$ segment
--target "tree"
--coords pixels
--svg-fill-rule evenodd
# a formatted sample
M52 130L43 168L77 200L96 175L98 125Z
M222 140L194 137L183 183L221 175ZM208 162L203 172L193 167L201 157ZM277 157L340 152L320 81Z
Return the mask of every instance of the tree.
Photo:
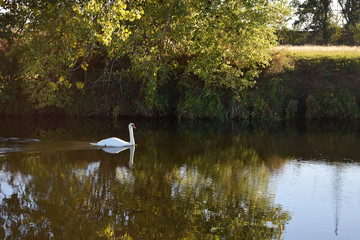
M169 89L175 86L176 91L191 91L195 88L198 93L180 94L181 102L190 106L194 99L203 99L205 92L212 96L228 92L237 95L255 84L255 80L262 70L271 60L271 46L276 43L275 29L277 24L282 21L287 11L286 0L247 0L243 1L229 0L173 0L169 1L155 0L135 0L131 1L117 0L74 0L63 2L47 0L34 1L26 0L13 1L5 0L0 2L4 11L0 15L4 19L12 19L2 24L0 32L14 43L10 51L16 51L20 65L16 77L21 82L25 97L38 108L52 106L63 108L73 101L78 89L83 91L85 97L94 101L107 97L110 103L121 101L123 91L122 85L126 82L137 112L149 115L155 112L164 112L169 106ZM108 108L119 109L119 105L113 105Z
M111 1L93 0L89 1L75 0L60 2L48 0L36 1L25 0L13 1L0 1L3 10L1 14L1 19L10 19L1 26L1 33L11 44L12 56L17 56L20 63L16 77L22 82L24 93L28 100L33 103L36 108L43 108L49 106L55 106L61 109L72 101L72 90L75 86L81 90L83 83L71 79L73 72L78 69L87 70L89 59L97 52L102 51L103 57L108 57L115 47L126 40L130 34L125 23L141 18L141 10L128 9L124 1Z
M331 36L330 31L331 23L331 19L333 15L333 12L331 8L331 0L307 0L301 3L301 1L295 0L291 2L296 8L297 10L295 14L300 18L294 22L294 26L303 27L304 30L311 31L313 32L313 37L316 37L320 32L321 36L319 42L322 44L328 44Z
M356 31L357 26L360 22L360 1L358 0L338 0L339 5L340 5L343 16L345 20L345 28L347 32L348 44L353 45L355 44L354 39L354 31Z
M285 1L236 1L232 0L222 1L218 0L204 1L192 0L194 1L170 1L165 4L158 1L147 1L144 5L144 16L133 32L133 41L137 51L136 61L140 61L135 66L142 75L147 87L145 91L148 96L156 96L161 86L168 83L169 77L175 75L180 82L180 86L185 89L177 109L178 113L197 107L197 98L202 102L208 102L206 98L217 94L222 91L238 94L255 84L255 80L265 65L269 63L271 57L270 48L276 41L275 32L276 26L283 18L287 11ZM159 104L153 97L149 97L153 103ZM138 69L145 66L146 71ZM209 106L203 106L203 110ZM203 116L210 114L205 112Z

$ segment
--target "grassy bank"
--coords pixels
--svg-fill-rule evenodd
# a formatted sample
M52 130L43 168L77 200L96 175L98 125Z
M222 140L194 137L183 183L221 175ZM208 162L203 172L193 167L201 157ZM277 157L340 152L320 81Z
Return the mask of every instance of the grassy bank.
M355 59L360 57L360 47L352 46L278 46L274 48L274 52L282 53L282 55L286 55L296 59L322 58L323 57L328 58L332 58L336 59L340 58Z
M219 91L204 96L188 107L187 112L182 116L193 118L207 118L234 119L244 121L290 121L296 119L316 119L321 120L326 119L357 120L360 116L360 47L347 47L295 46L279 46L273 49L273 60L258 79L255 87L237 94Z
M279 115L281 119L291 119L295 117L314 119L346 119L350 120L359 118L360 96L360 47L344 47L346 46L337 47L301 46L297 47L293 46L280 46L274 49L274 61L262 80L262 84L252 93L261 97L261 93L266 95L263 97L270 107L268 111L272 112L272 115ZM280 106L274 108L273 102L280 104ZM277 101L284 99L282 103ZM262 118L267 117L263 115Z

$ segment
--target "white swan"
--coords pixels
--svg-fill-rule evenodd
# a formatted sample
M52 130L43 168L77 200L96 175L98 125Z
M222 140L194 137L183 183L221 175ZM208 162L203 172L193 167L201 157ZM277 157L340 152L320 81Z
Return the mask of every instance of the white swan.
M133 129L137 129L136 128L133 122L128 125L129 130L130 140L130 142L127 142L121 139L114 137L104 139L96 143L89 143L94 146L109 147L120 147L131 146L135 146L135 142L133 133Z

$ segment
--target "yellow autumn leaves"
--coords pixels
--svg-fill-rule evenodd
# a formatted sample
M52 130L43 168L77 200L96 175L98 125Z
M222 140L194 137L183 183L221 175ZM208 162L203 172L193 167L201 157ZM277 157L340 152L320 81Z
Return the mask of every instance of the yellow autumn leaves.
M52 91L57 91L59 90L59 86L63 86L68 89L70 89L72 87L72 83L71 83L62 76L60 76L57 82L49 82L50 87L54 90ZM77 89L79 90L83 90L85 84L83 83L85 82L77 81L76 84Z
M81 17L85 26L93 33L95 40L101 43L106 46L110 46L114 39L125 40L130 36L131 32L128 28L124 23L124 21L129 21L131 22L141 18L144 13L143 9L134 9L128 10L125 1L121 0L108 2L100 0L92 0L85 4L76 4L73 8Z

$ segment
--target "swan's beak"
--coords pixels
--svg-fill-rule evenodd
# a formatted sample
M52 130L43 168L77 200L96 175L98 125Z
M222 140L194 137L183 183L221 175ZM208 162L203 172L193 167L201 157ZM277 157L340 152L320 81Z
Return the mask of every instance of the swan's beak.
M135 125L131 126L135 129L136 129L136 126Z

